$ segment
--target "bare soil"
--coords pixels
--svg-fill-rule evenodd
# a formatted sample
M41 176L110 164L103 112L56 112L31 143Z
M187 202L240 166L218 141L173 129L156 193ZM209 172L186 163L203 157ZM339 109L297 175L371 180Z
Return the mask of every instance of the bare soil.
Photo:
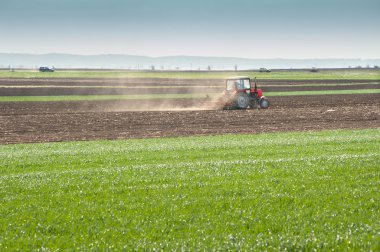
M121 139L156 137L168 137L241 133L246 134L283 131L298 131L340 129L380 128L380 93L370 95L338 95L316 96L271 97L271 108L264 110L259 109L245 110L199 110L199 104L206 101L201 99L187 100L169 100L164 103L159 100L148 102L141 100L74 102L12 102L0 103L0 144L42 142L51 142L76 140ZM156 111L129 111L138 109L143 110L158 110Z
M174 87L162 88L149 88L139 87L135 88L131 87L129 88L108 88L74 87L76 88L68 87L19 87L15 88L9 87L4 88L0 87L0 96L46 96L53 95L51 96L64 95L135 95L158 94L184 94L191 93L195 94L202 93L217 93L223 91L223 86L217 87L199 87L195 86L181 87ZM281 86L271 87L263 85L259 87L265 92L304 91L336 90L361 89L373 89L380 88L380 85L376 84L367 84L363 85L350 85L328 86L301 86L297 85L291 86Z

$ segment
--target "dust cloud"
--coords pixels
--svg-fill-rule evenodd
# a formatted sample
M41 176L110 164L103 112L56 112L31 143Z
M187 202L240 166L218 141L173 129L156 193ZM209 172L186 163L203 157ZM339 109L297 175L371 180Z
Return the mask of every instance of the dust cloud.
M218 109L218 94L221 94L224 88L224 80L218 79L201 79L145 78L46 78L42 79L24 79L0 80L0 84L2 85L1 92L3 96L40 96L53 97L44 108L51 112L61 109L66 112L97 111L172 111L195 110L211 110Z
M108 107L105 107L106 110L135 111L181 111L204 110L212 110L220 108L218 95L222 92L224 85L224 80L169 79L159 78L148 79L126 78L120 78L114 83L111 81L104 82L105 85L111 85L117 95L128 95L130 99L121 100L117 100L108 103Z

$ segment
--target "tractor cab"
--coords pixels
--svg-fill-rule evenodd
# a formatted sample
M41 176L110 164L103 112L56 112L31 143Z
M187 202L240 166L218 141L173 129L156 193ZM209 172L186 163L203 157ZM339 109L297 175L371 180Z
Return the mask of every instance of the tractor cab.
M262 108L269 108L269 102L263 95L262 90L257 88L256 77L254 80L254 86L251 85L251 78L244 76L238 76L236 77L231 77L226 80L226 88L223 94L226 101L225 108L238 108L242 109L250 107L254 107L258 105Z
M250 80L248 77L241 77L243 78L238 77L234 77L234 78L227 79L226 88L226 90L230 91L237 90L250 90L251 87Z
M257 88L256 79L254 81L254 85L252 88L250 78L248 77L242 76L244 77L233 77L226 80L226 91L229 92L235 92L233 91L240 92L246 92L247 94L251 94L256 96L260 98L262 95L262 90Z

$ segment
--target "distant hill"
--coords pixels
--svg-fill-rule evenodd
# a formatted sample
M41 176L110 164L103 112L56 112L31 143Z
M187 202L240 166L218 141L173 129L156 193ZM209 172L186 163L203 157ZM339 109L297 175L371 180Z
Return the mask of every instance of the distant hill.
M205 70L209 68L216 70L232 70L237 66L238 70L258 69L263 67L272 69L291 68L309 68L313 67L320 68L338 68L355 67L359 66L364 67L368 66L372 67L376 65L380 67L380 59L251 59L243 58L221 57L183 56L149 57L143 56L114 54L98 55L51 54L27 54L5 53L0 53L0 68L7 68L10 66L16 68L36 68L40 66L53 66L57 68L90 68L141 69L152 69L152 65L157 70L179 69L184 70Z

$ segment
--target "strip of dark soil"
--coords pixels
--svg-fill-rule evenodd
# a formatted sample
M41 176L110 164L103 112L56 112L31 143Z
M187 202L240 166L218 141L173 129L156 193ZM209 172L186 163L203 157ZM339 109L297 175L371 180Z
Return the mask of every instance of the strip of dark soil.
M59 113L94 112L123 111L172 110L186 109L201 110L207 109L208 105L214 104L210 99L200 98L194 99L164 99L141 100L114 100L92 101L80 101L36 102L4 102L0 103L0 115L15 115ZM358 95L329 95L323 96L319 95L311 96L295 96L273 97L269 97L270 103L270 109L279 108L304 108L326 106L331 106L376 105L380 106L380 94L360 94Z
M155 137L226 134L247 134L267 132L342 129L380 128L380 95L363 95L333 96L321 96L275 97L271 100L272 106L266 110L255 109L249 110L237 110L225 111L221 110L179 111L127 111L110 101L98 103L89 102L85 105L77 102L57 103L0 103L0 144L32 142L42 142L103 139L121 139ZM125 106L130 106L133 101L123 101ZM200 103L199 99L191 102ZM186 108L187 104L182 104Z
M161 88L89 88L77 87L69 88L53 87L40 88L42 87L34 88L14 88L10 87L4 88L0 88L0 96L48 96L71 95L138 95L161 94L190 94L215 93L222 92L223 87L216 88L198 87L183 87ZM275 92L298 91L314 91L333 90L380 89L380 85L359 85L321 86L294 86L290 87L286 86L282 87L267 87L264 85L260 87L264 92Z
M48 96L71 95L139 95L162 94L182 94L209 93L213 93L222 92L222 88L219 89L215 88L199 88L195 87L183 88L176 87L170 88L83 88L78 88L0 88L0 96Z

